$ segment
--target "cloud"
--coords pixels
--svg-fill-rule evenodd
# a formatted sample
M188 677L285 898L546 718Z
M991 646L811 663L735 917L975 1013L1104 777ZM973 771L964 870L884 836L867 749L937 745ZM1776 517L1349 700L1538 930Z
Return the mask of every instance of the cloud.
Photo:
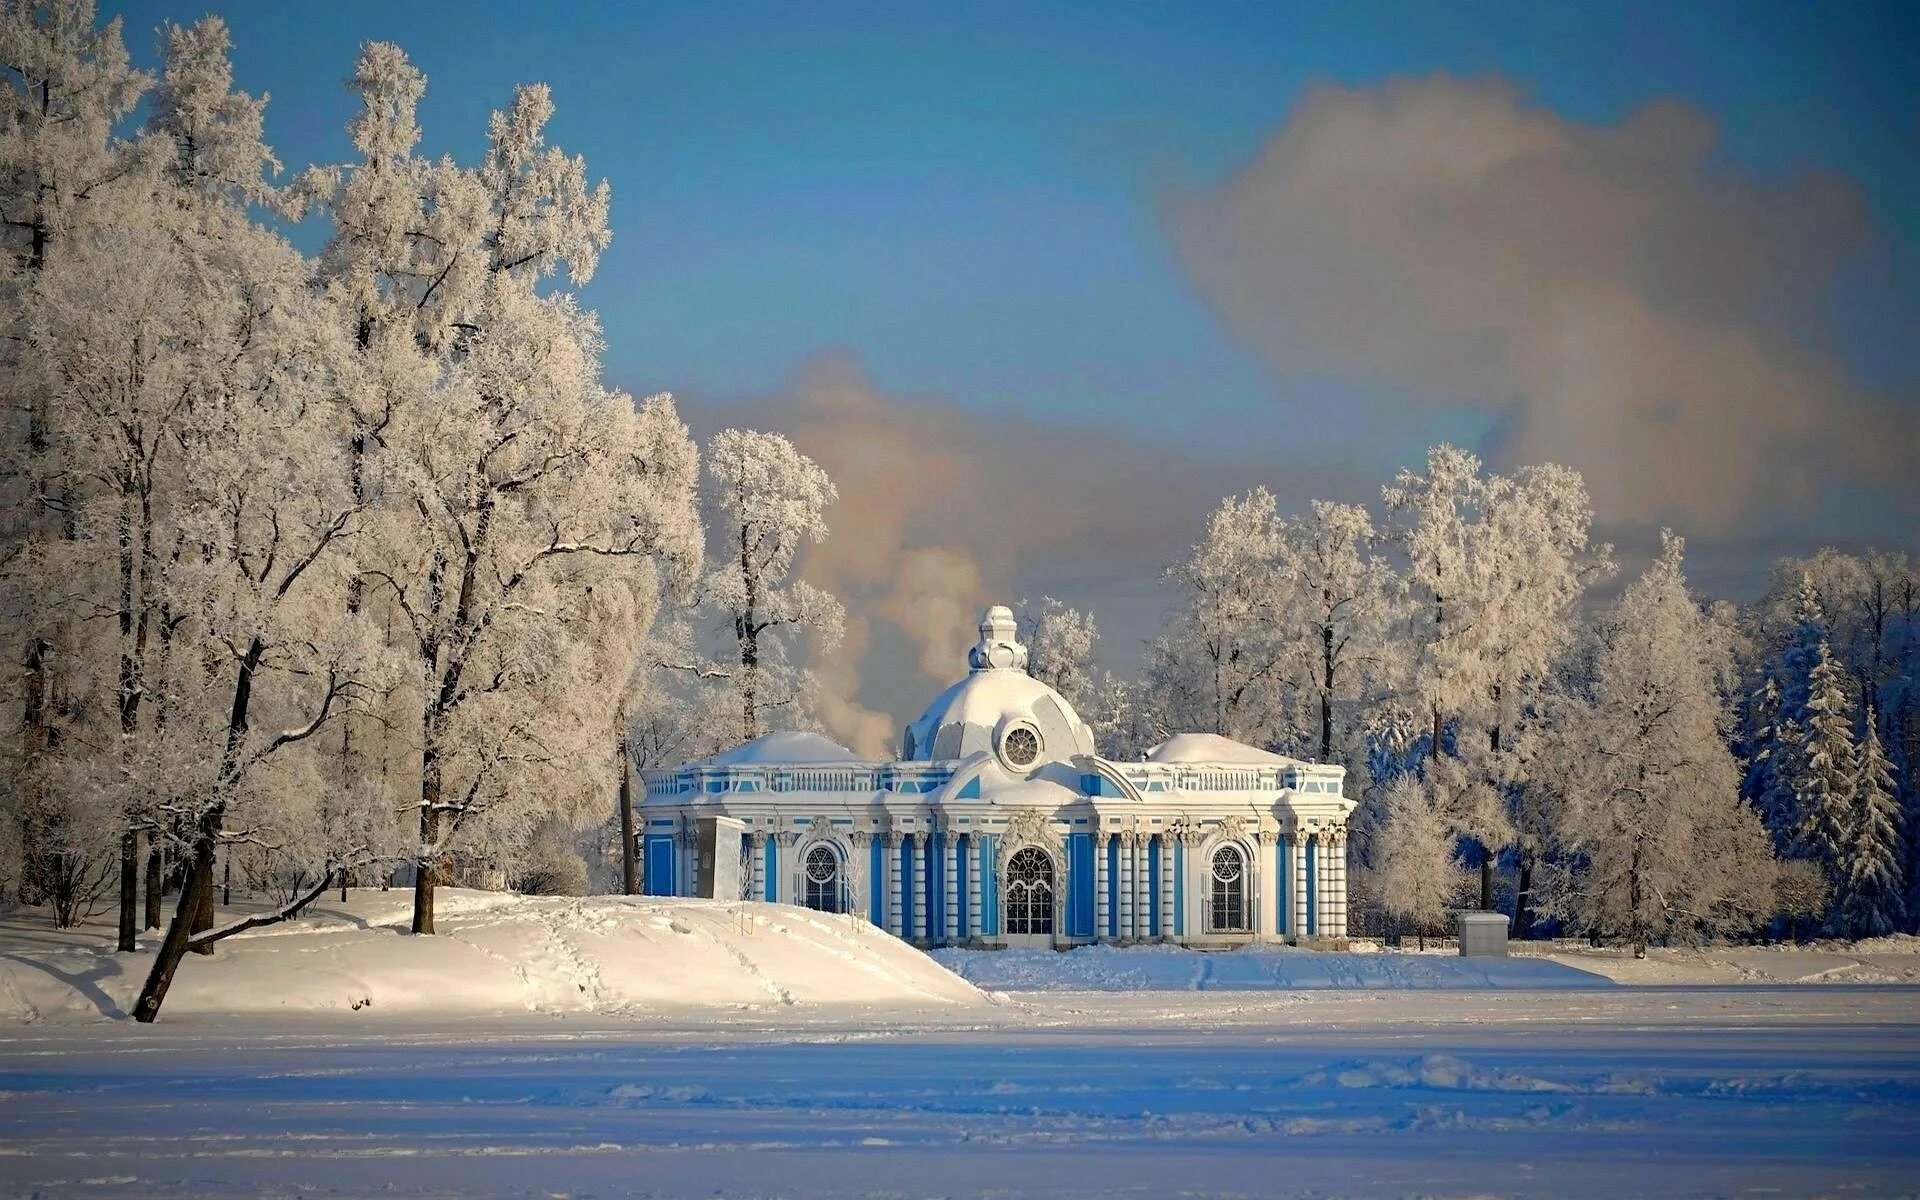
M806 552L800 570L811 581L841 597L849 616L842 646L815 665L824 686L820 717L836 735L866 754L891 751L902 725L944 685L965 672L965 653L983 607L1048 592L1099 614L1113 659L1130 666L1133 644L1157 623L1165 603L1159 573L1198 534L1206 513L1226 492L1281 474L1280 486L1301 503L1333 481L1336 469L1207 458L1126 434L967 408L944 400L891 396L876 388L849 355L833 354L812 362L795 386L775 398L688 410L698 426L717 428L716 421L784 432L833 477L841 497L827 515L831 536Z
M1585 473L1603 521L1677 521L1697 533L1733 532L1767 513L1807 513L1835 480L1898 489L1911 504L1916 412L1865 389L1833 354L1824 308L1834 277L1876 236L1860 196L1840 179L1813 173L1760 182L1714 162L1715 129L1700 113L1676 103L1651 103L1616 125L1586 125L1526 104L1509 85L1432 77L1361 90L1324 86L1309 94L1243 173L1170 209L1169 227L1187 272L1236 337L1260 354L1283 382L1333 375L1390 389L1415 403L1488 409L1498 418L1490 449L1499 463L1561 461Z

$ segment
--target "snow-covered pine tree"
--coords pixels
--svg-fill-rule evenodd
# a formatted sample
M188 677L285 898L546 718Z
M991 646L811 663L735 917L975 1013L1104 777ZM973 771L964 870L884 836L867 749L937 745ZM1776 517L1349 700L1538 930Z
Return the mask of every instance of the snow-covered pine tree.
M838 599L806 581L790 577L800 547L827 537L826 511L839 494L824 470L780 434L727 428L709 440L707 456L708 490L715 533L714 562L702 588L703 602L725 626L733 644L723 671L735 700L741 740L752 740L768 730L767 713L785 710L789 724L803 723L811 687L809 678L792 659L791 635L809 635L816 650L830 649L841 638L846 614Z
M1792 778L1796 807L1795 824L1797 853L1822 864L1838 895L1846 881L1846 863L1851 847L1858 764L1853 733L1854 707L1842 668L1830 653L1824 637L1816 644L1815 659L1807 681L1806 722L1795 759Z
M1729 631L1696 603L1685 587L1681 540L1667 533L1662 554L1593 625L1592 673L1566 681L1568 686L1547 700L1539 744L1531 749L1536 784L1551 791L1554 805L1550 823L1558 853L1547 908L1579 926L1626 938L1641 955L1652 940L1697 936L1753 926L1770 914L1773 864L1758 817L1738 796L1739 773L1726 739L1729 720L1723 697L1734 675Z
M1860 753L1853 794L1851 826L1836 909L1839 928L1853 938L1883 936L1898 929L1903 915L1897 803L1893 794L1893 777L1871 708L1866 718L1866 738Z

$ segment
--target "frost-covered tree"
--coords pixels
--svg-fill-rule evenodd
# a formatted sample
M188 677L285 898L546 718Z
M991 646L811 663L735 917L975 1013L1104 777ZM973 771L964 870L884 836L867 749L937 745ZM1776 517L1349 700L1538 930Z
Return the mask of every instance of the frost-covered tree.
M1028 673L1064 696L1077 711L1090 706L1099 681L1095 653L1099 635L1094 615L1067 605L1051 596L1043 596L1037 604L1021 604L1018 614L1020 635L1029 650Z
M1592 673L1548 700L1543 726L1529 740L1531 774L1557 800L1551 826L1558 856L1547 908L1580 926L1626 939L1643 956L1649 941L1700 936L1754 926L1771 912L1772 861L1758 816L1740 799L1738 769L1727 743L1729 716L1723 699L1734 678L1730 633L1689 595L1682 570L1682 542L1668 533L1660 556L1595 623Z
M1278 582L1286 601L1284 622L1288 637L1303 649L1307 664L1305 689L1317 702L1319 727L1314 756L1321 761L1344 761L1358 767L1353 749L1336 741L1336 709L1385 697L1395 683L1401 663L1392 634L1400 613L1401 587L1387 561L1373 552L1378 533L1365 507L1315 500L1308 515L1282 522L1277 568Z
M791 574L802 545L823 541L829 531L824 514L839 494L826 472L782 435L727 428L708 443L707 470L715 564L702 587L703 603L725 624L732 646L721 671L736 702L740 739L749 741L767 731L767 713L786 710L790 725L802 721L810 689L810 677L794 663L789 639L796 635L810 636L817 650L830 649L842 636L845 609L832 595Z
M1414 926L1423 948L1426 932L1443 924L1449 908L1462 902L1469 892L1469 876L1454 857L1454 835L1432 792L1415 774L1398 775L1385 787L1378 817L1369 832L1372 888L1386 912L1401 922Z
M1839 928L1854 938L1882 936L1898 929L1902 913L1902 903L1896 805L1891 772L1872 712L1868 711L1854 787L1851 821L1836 910Z
M1817 644L1815 662L1808 679L1805 730L1798 740L1792 777L1795 800L1795 844L1800 854L1822 864L1837 891L1844 885L1847 860L1851 847L1858 766L1853 735L1854 710L1843 671L1823 640Z
M1275 497L1264 487L1226 499L1209 515L1205 531L1184 559L1169 568L1168 577L1182 592L1181 608L1166 631L1149 646L1143 674L1151 721L1160 737L1183 730L1203 730L1265 747L1297 748L1299 723L1289 708L1299 699L1292 686L1300 666L1299 647L1285 636L1281 615L1285 598L1277 574L1286 534Z
M1430 720L1428 755L1435 762L1450 752L1485 783L1497 789L1512 769L1502 761L1505 732L1545 682L1551 664L1572 635L1576 605L1590 582L1611 570L1610 548L1590 543L1591 506L1579 474L1553 465L1525 467L1514 476L1483 475L1478 457L1443 444L1428 451L1425 475L1406 469L1383 492L1407 557L1408 577L1414 600L1410 632L1413 648L1412 689ZM1481 847L1481 905L1491 908L1493 857L1514 829L1504 805L1478 804L1454 814L1458 830ZM1488 788L1468 788L1458 794L1484 799ZM1485 733L1466 737L1470 725Z

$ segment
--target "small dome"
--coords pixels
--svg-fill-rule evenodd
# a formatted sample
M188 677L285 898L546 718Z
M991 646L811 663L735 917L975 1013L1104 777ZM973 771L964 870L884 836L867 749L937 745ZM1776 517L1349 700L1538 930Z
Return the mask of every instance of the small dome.
M1300 760L1269 752L1219 735L1200 733L1178 734L1150 749L1146 756L1148 762L1190 764L1298 765Z
M903 760L956 760L980 750L995 753L1005 765L1023 774L1041 764L1095 752L1091 732L1064 698L1048 685L1026 674L1027 650L1017 639L1013 612L1003 605L988 609L979 626L981 639L967 654L972 673L945 690L903 734Z
M710 765L743 765L763 763L783 764L794 763L852 762L861 761L858 754L817 733L793 731L775 731L705 760Z

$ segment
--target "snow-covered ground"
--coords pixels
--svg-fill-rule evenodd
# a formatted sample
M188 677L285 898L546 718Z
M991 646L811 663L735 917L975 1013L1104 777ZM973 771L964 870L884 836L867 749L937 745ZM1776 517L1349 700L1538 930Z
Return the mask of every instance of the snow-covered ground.
M562 898L443 889L437 898L435 938L407 937L411 892L358 890L344 906L330 897L304 918L225 939L211 959L191 955L179 971L161 1019L292 1013L465 1017L524 1012L609 1014L819 1004L984 1003L981 994L868 922L788 906L629 897ZM68 935L49 930L40 913L0 919L0 1021L106 1021L129 1012L150 964L158 933L145 935L141 954L113 955L111 930L97 926Z
M998 991L1261 991L1335 988L1355 990L1489 988L1555 989L1614 986L1609 977L1543 958L1465 958L1452 954L1318 952L1284 947L1248 947L1228 952L1199 952L1173 946L1091 946L1065 953L1029 949L997 951L934 950L931 957L982 988Z
M459 894L443 910L444 938L412 939L395 932L404 898L369 893L300 927L251 934L183 967L177 1006L155 1027L105 1021L94 1001L54 1003L59 987L121 1007L130 989L108 956L18 922L0 930L9 1021L0 1020L0 1195L135 1197L997 1196L1013 1200L1082 1196L1895 1195L1920 1187L1920 988L1908 986L1618 986L1544 959L1489 966L1441 954L1329 956L1282 950L1207 956L1156 948L1066 954L942 956L1002 992L985 995L885 936L785 908L673 901L532 901ZM1792 975L1791 955L1855 957L1908 971L1912 938L1881 946L1676 954L1667 968L1712 971L1754 952L1780 957L1743 978ZM451 1012L430 1011L419 992L459 997ZM321 1003L372 988L373 1006Z

